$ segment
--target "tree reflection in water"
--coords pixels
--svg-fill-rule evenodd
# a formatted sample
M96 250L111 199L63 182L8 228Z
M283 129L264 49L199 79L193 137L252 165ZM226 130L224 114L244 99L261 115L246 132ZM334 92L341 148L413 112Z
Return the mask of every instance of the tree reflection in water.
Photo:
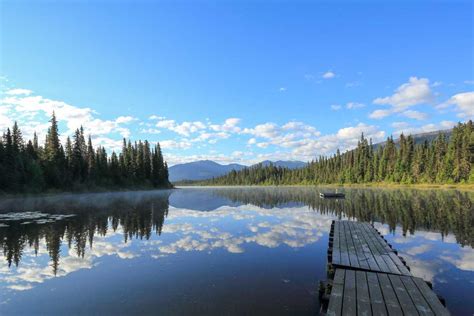
M466 192L451 190L424 190L402 189L345 189L346 199L321 199L318 194L319 189L275 187L277 188L223 188L212 192L217 195L226 197L232 201L269 208L284 205L288 203L299 203L323 214L331 214L341 217L346 217L362 221L377 222L389 225L391 231L395 231L397 224L401 227L404 235L411 234L420 229L438 232L445 236L450 233L455 235L457 243L463 246L467 245L474 246L474 192Z
M306 205L316 212L335 216L352 218L365 221L386 223L393 232L397 225L401 227L404 235L408 233L412 234L419 229L438 232L445 236L449 233L454 235L460 245L474 246L474 194L469 192L434 190L380 189L345 189L346 198L342 200L320 199L315 188L255 188L184 189L186 190L72 195L64 195L25 199L10 199L0 202L0 213L27 211L48 214L75 215L70 217L58 217L54 220L40 220L34 221L22 219L13 220L0 217L0 245L8 265L19 265L26 247L31 247L38 253L40 241L44 240L54 274L58 271L61 245L65 243L80 257L84 257L86 247L94 247L94 236L105 236L122 228L124 244L132 238L149 240L153 233L160 235L169 210L169 199L172 194L179 196L178 200L180 207L202 210L204 205L196 205L195 196L199 194L201 203L207 200L219 199L220 206L249 204L265 208L283 208ZM210 210L216 207L215 202Z
M0 244L9 267L12 264L19 265L25 247L32 247L38 253L40 240L44 239L51 261L51 265L55 275L57 271L60 257L60 248L63 242L67 243L68 247L75 250L76 255L83 258L87 244L92 249L95 235L106 236L110 229L114 232L121 226L125 244L130 238L149 239L154 232L160 236L169 205L168 199L171 191L163 191L158 193L100 194L75 195L27 199L23 201L11 200L3 201L0 205L2 212L17 212L24 210L53 214L74 214L74 216L42 224L21 220L0 221L5 227L0 227Z

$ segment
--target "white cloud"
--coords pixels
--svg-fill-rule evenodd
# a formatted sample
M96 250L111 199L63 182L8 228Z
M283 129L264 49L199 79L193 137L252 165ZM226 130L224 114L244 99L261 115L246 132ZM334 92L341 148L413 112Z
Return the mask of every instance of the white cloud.
M160 146L164 149L187 149L191 148L192 145L191 142L187 141L181 141L169 140L165 140L160 142Z
M365 124L361 123L360 123L356 126L352 127L348 127L340 129L337 133L337 137L341 139L348 140L360 139L361 134L364 133L367 135L376 135L374 136L380 135L376 138L383 137L384 133L378 130L378 128L374 126L369 126Z
M280 92L284 92L288 89L285 87L280 87L279 90Z
M417 119L421 119L422 115L421 112L412 111L412 112L407 111L407 108L417 105L432 103L434 95L430 87L429 80L425 78L410 77L408 82L403 84L397 88L393 95L375 99L372 103L379 105L390 105L391 109L377 109L368 116L373 119L380 119L396 113L405 112L405 116Z
M434 247L430 244L422 244L410 248L404 251L413 256L414 256L422 254L427 252L433 248Z
M460 93L453 96L445 102L437 106L438 110L439 109L447 108L454 105L459 117L468 118L474 118L474 92L466 92L464 93Z
M140 131L141 133L152 134L160 134L161 132L161 130L152 128L147 128L149 129L141 129Z
M201 142L206 141L211 144L215 144L216 142L220 140L229 138L231 136L229 133L223 132L210 132L212 133L206 132L201 132L198 137L195 138L190 141L195 142Z
M131 116L121 116L119 117L114 121L118 124L124 123L128 123L133 121L137 119Z
M429 80L425 78L410 77L408 82L403 84L399 87L397 89L393 95L386 97L380 98L376 98L373 102L380 105L391 105L395 108L399 109L408 107L419 104L428 103L433 100L433 94L430 88Z
M272 123L263 123L265 124L260 124L256 126L252 129L244 129L243 133L248 133L258 137L268 138L272 138L276 137L279 133L279 128L276 124Z
M160 120L156 123L156 127L170 129L174 128L176 126L176 122L173 120L165 120L164 118L160 118Z
M386 117L392 114L392 110L385 110L380 109L373 111L370 115L369 113L369 118L376 119L381 119Z
M156 127L160 128L164 128L172 131L180 135L188 137L192 134L202 130L206 129L206 125L199 121L186 121L179 124L174 120L159 118L158 122L156 123Z
M60 131L62 142L68 135L72 135L76 129L83 125L86 135L90 134L94 138L108 136L113 133L119 134L123 137L130 137L130 130L122 126L137 119L131 116L120 116L115 119L109 120L103 120L96 117L97 113L90 108L86 107L78 107L62 101L54 100L37 95L33 95L32 90L22 89L11 89L4 94L8 95L0 100L0 130L12 125L13 120L18 121L24 135L25 139L32 138L35 131L40 140L44 139L49 124L48 121L54 111L58 121L66 124L67 131Z
M456 125L456 122L450 121L442 121L438 123L431 123L420 126L413 126L406 122L396 122L392 123L392 127L395 129L393 133L395 135L405 134L406 135L414 134L431 132L439 130L444 130L449 129Z
M153 120L163 120L166 118L162 116L152 115L148 117L150 118L148 119Z
M269 123L260 124L252 128L245 128L242 133L247 134L251 134L255 139L261 138L266 141L261 142L255 142L259 148L266 148L270 145L274 145L283 148L296 148L306 141L319 136L320 132L314 127L301 122L291 121L281 126L274 123Z
M335 73L331 71L328 71L326 72L322 75L323 80L324 79L331 79L335 77Z
M32 94L32 91L27 89L13 89L6 91L5 94L10 95L28 95Z
M272 123L267 123L258 125L251 129L244 129L243 133L254 136L247 142L260 148L266 148L271 145L286 151L281 152L277 150L270 154L258 154L259 159L274 159L297 160L309 161L320 155L333 153L338 149L344 151L355 147L363 131L365 137L370 138L375 142L381 141L385 139L385 132L375 126L362 123L352 127L342 128L335 134L322 135L315 127L299 122L288 122L282 126ZM265 141L258 141L262 139Z
M401 113L408 118L419 120L424 120L427 118L427 114L425 113L413 110L408 110Z
M356 109L360 108L365 107L365 104L356 102L349 102L346 104L346 108L349 109Z
M0 102L0 130L4 130L8 127L11 127L13 124L13 122L8 115L8 113L11 109L11 107L6 105L2 105Z
M333 111L337 111L341 109L342 107L342 106L337 104L333 104L332 106L331 104L331 108Z
M225 120L223 124L206 124L200 121L185 121L179 124L174 120L162 117L152 116L158 119L156 127L170 130L182 136L188 137L196 133L200 133L193 141L205 141L209 140L214 142L218 139L228 138L230 133L239 133L241 130L239 126L240 120L239 118L229 118Z
M123 142L122 140L118 140L103 136L99 137L94 137L92 140L94 146L101 146L107 149L117 152L121 152Z
M381 130L376 126L360 123L357 125L352 127L348 127L340 129L334 134L325 135L315 138L307 139L300 142L298 146L294 149L293 154L306 160L310 160L319 155L335 153L334 152L338 149L345 151L356 147L362 133L364 133L365 138L372 139L374 143L384 140L385 136L385 132Z
M32 285L28 283L26 284L16 284L8 286L7 287L7 288L18 291L22 291L29 290L33 288L33 285Z
M474 271L474 249L468 246L465 247L467 248L462 248L458 251L455 253L446 253L441 256L442 259L451 263L457 267L458 269L466 271Z
M220 125L216 124L212 124L209 126L211 130L221 132L228 132L237 133L241 131L241 128L237 125L242 121L238 118L229 118L224 121L224 123Z

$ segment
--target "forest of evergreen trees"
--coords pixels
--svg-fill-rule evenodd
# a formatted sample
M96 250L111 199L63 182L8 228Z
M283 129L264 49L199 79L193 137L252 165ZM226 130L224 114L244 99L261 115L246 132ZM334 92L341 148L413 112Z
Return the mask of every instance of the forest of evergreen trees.
M114 152L109 157L104 147L93 148L90 135L86 143L83 128L77 129L72 140L68 137L64 147L59 140L58 125L54 112L53 114L43 147L39 143L35 133L33 140L25 141L16 122L10 131L9 127L0 140L0 193L35 193L49 191L82 191L102 189L138 188L159 187L170 187L167 164L164 160L159 144L152 147L148 141L131 143L124 138L122 152L118 154Z
M342 154L338 151L332 157L321 157L309 163L307 167L293 170L280 167L258 165L238 171L233 171L224 176L201 182L206 185L282 185L311 184L328 184L337 183L342 184L383 182L408 184L425 183L451 184L456 183L474 183L474 128L472 120L454 127L449 138L444 133L440 133L434 141L415 144L414 137L402 135L395 143L393 137L389 137L384 145L376 147L362 135L357 147Z

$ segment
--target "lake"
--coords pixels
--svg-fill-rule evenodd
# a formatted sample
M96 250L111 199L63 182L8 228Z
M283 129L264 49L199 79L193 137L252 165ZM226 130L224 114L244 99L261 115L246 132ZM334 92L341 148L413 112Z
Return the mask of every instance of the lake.
M455 315L472 315L474 311L474 203L474 193L451 190L373 189L344 189L346 199L332 200L318 198L320 188L270 187L239 187L235 188L182 188L173 190L109 193L57 195L23 199L13 198L0 200L0 315L60 314L111 315L121 314L198 315L315 315L319 312L318 282L325 279L329 229L333 219L351 219L371 222L406 260L413 274L433 283L434 291L446 299L448 309Z

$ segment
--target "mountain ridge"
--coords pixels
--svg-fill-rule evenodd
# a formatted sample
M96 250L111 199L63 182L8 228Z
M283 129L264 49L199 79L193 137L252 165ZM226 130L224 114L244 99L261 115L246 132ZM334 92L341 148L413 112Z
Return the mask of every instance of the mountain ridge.
M187 180L191 180L191 181L208 179L226 174L233 170L238 171L251 166L248 166L235 163L229 164L220 164L211 160L199 160L192 162L174 165L169 168L169 179L171 182L175 182ZM293 161L289 160L287 161L281 160L275 161L265 160L254 165L262 164L266 166L271 164L278 166L292 169L304 167L307 163L300 161Z

